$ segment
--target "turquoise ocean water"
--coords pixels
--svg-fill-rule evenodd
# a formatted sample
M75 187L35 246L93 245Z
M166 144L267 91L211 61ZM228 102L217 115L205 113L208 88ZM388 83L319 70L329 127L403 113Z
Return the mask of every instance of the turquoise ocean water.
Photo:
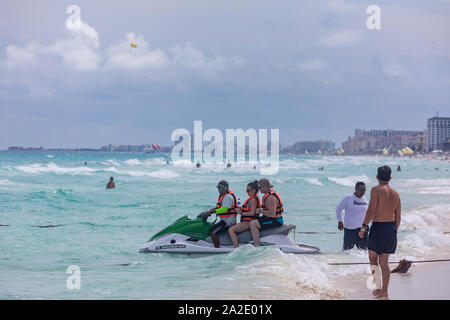
M349 292L332 284L339 276L366 273L366 266L343 267L329 266L328 262L346 262L367 261L366 253L355 249L345 253L341 251L343 234L337 230L335 207L342 197L352 192L355 183L360 180L366 182L369 188L376 184L376 167L386 164L394 169L401 164L402 172L393 172L392 186L399 191L403 205L403 220L399 235L398 249L392 260L403 258L420 259L433 257L448 258L450 243L450 184L450 164L444 161L372 157L325 157L313 156L281 157L279 174L269 177L285 203L285 222L297 225L297 232L319 232L315 234L296 233L296 241L319 246L323 253L319 255L298 255L284 254L275 249L244 247L225 255L195 256L160 254L139 254L139 248L155 233L183 215L194 217L202 211L214 206L217 199L216 183L222 179L228 180L233 191L244 201L246 183L261 178L259 170L252 170L253 164L237 164L227 169L225 165L205 165L198 169L191 163L178 162L166 165L170 155L135 154L127 153L0 152L0 293L2 299L230 299L238 298L289 299L346 298ZM81 269L81 289L69 290L66 285L67 267L75 264ZM105 186L110 176L114 176L117 189L105 191Z

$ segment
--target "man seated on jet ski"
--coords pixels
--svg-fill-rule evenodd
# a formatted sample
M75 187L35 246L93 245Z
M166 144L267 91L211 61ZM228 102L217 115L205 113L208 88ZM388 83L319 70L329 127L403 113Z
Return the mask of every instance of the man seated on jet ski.
M236 210L237 206L237 200L234 194L229 188L228 182L222 179L217 186L219 192L219 196L216 207L209 210L206 213L208 216L215 212L219 218L220 216L220 221L212 226L210 231L210 235L216 248L220 248L219 238L216 234L223 230L226 231L230 227L236 223L236 218L237 214Z
M260 230L277 227L283 225L283 206L282 199L276 191L272 190L273 186L268 179L264 178L259 180L258 185L260 192L264 194L261 205L261 209L257 209L262 216L257 219L250 221L249 225L252 236L254 242L254 246L259 246L259 242Z

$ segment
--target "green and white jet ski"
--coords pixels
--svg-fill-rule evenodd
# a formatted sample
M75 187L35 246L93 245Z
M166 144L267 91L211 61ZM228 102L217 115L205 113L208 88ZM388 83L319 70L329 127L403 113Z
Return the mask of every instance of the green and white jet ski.
M207 222L207 216L203 213L194 219L190 219L186 216L181 217L173 223L150 238L148 242L140 249L140 253L172 253L195 254L222 254L230 252L234 250L231 240L227 231L218 233L220 244L220 248L215 248L212 240L210 236L210 230L214 223ZM269 247L275 247L286 253L303 254L320 253L320 249L314 246L297 243L292 240L288 235L290 231L295 229L295 225L283 225L279 227L267 229L260 231L260 246ZM253 241L250 230L237 234L240 246L251 244Z

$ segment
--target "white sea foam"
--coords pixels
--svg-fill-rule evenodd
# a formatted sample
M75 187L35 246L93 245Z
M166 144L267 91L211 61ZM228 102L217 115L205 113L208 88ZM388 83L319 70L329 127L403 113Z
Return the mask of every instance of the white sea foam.
M137 177L142 177L146 176L151 177L163 179L168 179L175 178L181 176L177 173L166 169L162 169L160 170L154 171L134 170L128 170L120 171L119 174L125 174Z
M312 167L307 163L302 161L290 159L286 159L288 160L281 160L279 164L280 168L280 170L294 170L311 169Z
M100 169L91 168L86 166L76 167L58 167L55 163L51 162L44 166L39 163L28 165L17 166L14 168L25 173L34 174L50 173L63 174L69 174L73 175L82 174L89 175ZM113 167L110 167L105 169L101 169L102 171L117 172L117 169Z
M430 205L428 206L423 206L418 208L407 210L402 213L402 227L412 230L416 230L418 228L430 226L433 227L440 227L444 229L450 229L450 205Z
M362 175L358 176L350 176L341 178L337 177L327 177L328 179L329 180L337 184L350 187L354 187L357 182L360 181L367 183L367 184L372 182L371 181L367 176L368 175Z
M166 164L166 160L165 160L161 158L152 158L144 160L143 161L138 159L132 158L134 159L129 159L125 161L125 165L126 164L130 166L150 166L161 165Z
M423 194L433 194L450 195L450 187L448 186L442 186L438 187L431 187L419 188L415 190L416 193Z
M314 178L305 178L305 182L306 181L311 184L321 186L325 185L320 181L318 180L320 179Z
M130 160L126 160L125 163L126 164L130 166L139 165L143 164L142 163L140 160L136 159L128 159Z
M399 233L401 240L398 244L398 254L403 254L414 255L418 257L426 257L441 254L450 253L450 237L446 232L450 231L450 205L435 205L423 206L416 208L403 211ZM401 232L407 232L404 238L401 236Z
M121 165L118 161L113 159L111 159L101 162L102 164L107 165L112 165L116 166L121 167Z
M330 268L327 263L326 257L322 256L314 256L292 255L284 254L275 249L268 249L265 255L257 259L253 259L244 264L237 265L233 279L233 286L240 286L237 291L243 296L261 298L271 298L275 297L283 299L338 299L344 297L345 293L338 290L332 286L330 280L328 272ZM260 249L249 248L245 248L241 251L251 251ZM248 273L248 270L255 270L255 273Z
M169 170L163 169L161 170L160 170L152 172L149 173L148 176L158 178L175 178L181 176L177 173Z
M409 192L421 194L450 194L450 179L439 178L437 179L403 179L396 182L400 191L404 190Z
M7 179L0 179L0 185L6 185L4 186L12 185L12 183Z

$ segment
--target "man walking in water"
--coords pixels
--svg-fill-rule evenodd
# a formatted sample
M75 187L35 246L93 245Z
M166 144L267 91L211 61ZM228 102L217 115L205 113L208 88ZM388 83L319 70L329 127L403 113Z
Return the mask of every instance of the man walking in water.
M344 237L343 250L347 250L352 249L355 245L360 249L367 249L367 244L368 240L367 236L368 232L365 232L364 237L361 239L358 235L365 217L365 214L368 207L368 203L364 195L366 191L366 187L364 182L357 182L355 186L355 192L344 197L336 208L336 215L338 222L338 230L344 230ZM344 223L342 221L342 211L345 210Z
M369 234L368 248L370 265L375 279L376 289L372 293L377 297L388 297L388 288L390 276L390 271L388 263L389 255L395 252L397 244L397 231L400 225L401 219L401 203L399 194L388 185L391 178L391 168L387 166L383 166L378 168L377 178L380 184L372 188L369 206L359 234L362 239L369 223L372 222ZM382 277L382 288L380 282L380 272Z

